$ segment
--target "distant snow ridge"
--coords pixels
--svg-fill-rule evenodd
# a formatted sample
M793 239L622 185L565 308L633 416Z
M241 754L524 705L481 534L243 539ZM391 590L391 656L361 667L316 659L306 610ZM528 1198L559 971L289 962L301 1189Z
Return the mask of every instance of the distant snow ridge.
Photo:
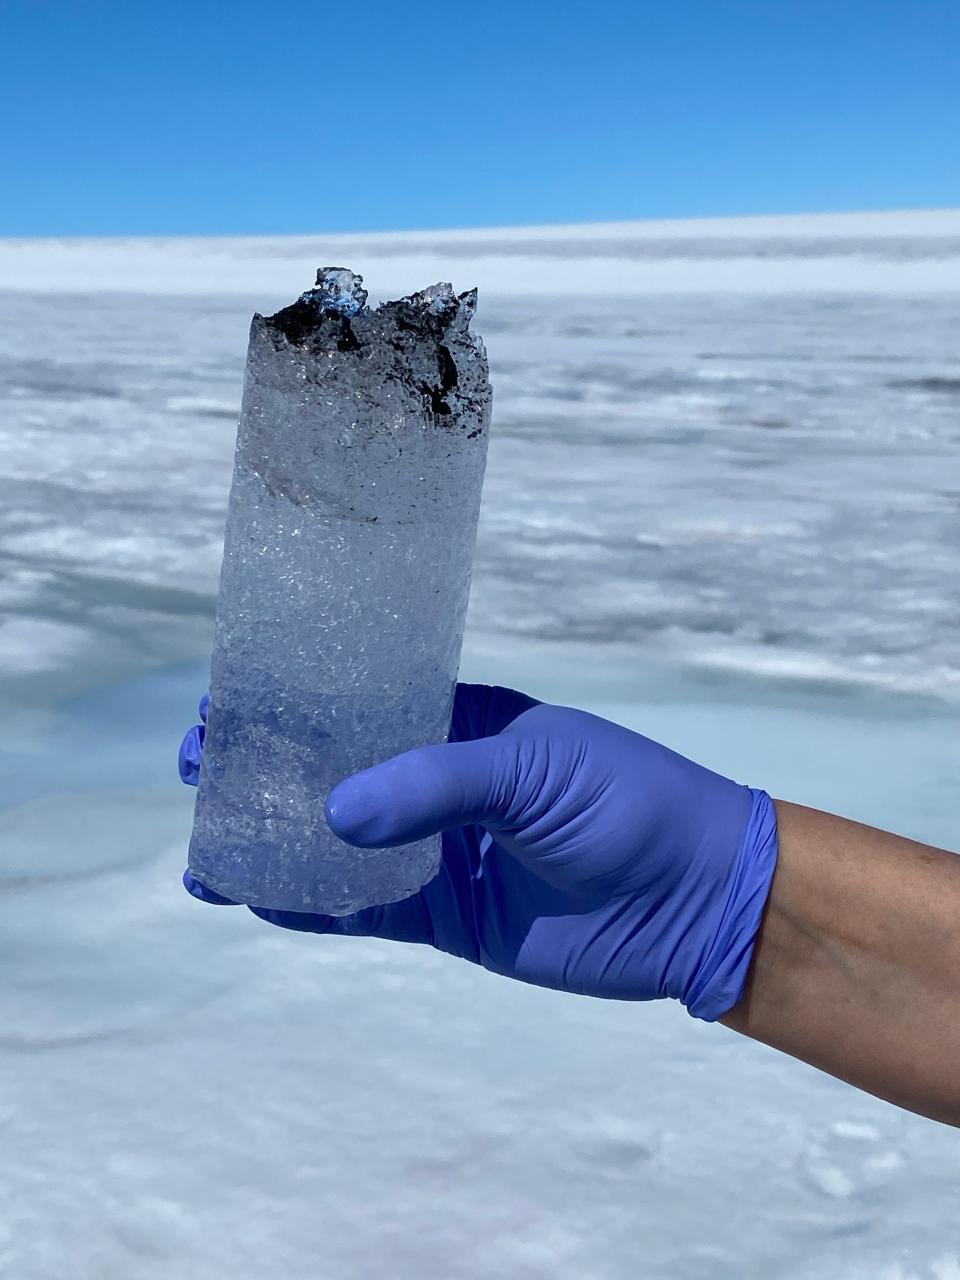
M590 294L832 292L903 293L960 291L960 210L917 211L649 221L538 227L274 237L195 237L16 239L0 240L0 283L10 290L137 292L165 294L240 293L273 297L296 291L318 261L351 261L387 295L413 291L424 278L476 280L482 292L511 296L526 294Z

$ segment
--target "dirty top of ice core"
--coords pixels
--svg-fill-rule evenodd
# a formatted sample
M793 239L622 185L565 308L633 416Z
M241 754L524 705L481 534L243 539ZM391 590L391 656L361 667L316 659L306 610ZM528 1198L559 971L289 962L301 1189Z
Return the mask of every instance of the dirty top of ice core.
M398 329L439 336L449 332L465 335L476 308L476 289L457 294L450 283L440 282L414 294L395 301L386 301L371 312L366 306L368 293L363 287L363 277L347 267L319 267L314 287L304 292L297 301L267 319L268 327L283 333L287 340L298 345L309 345L311 339L320 337L332 322L342 333L353 332L351 322L357 319L374 321ZM479 344L471 334L469 341Z

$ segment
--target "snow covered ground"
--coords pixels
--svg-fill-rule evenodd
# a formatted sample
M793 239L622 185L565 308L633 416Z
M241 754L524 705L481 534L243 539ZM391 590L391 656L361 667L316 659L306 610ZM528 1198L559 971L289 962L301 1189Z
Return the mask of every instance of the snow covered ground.
M701 219L472 230L267 237L181 237L0 240L0 279L10 288L51 291L88 290L183 294L236 293L297 294L318 264L344 263L366 273L368 285L378 294L401 295L439 278L468 279L488 295L634 295L648 293L865 291L869 293L954 292L960 285L960 209L907 212Z
M281 935L240 911L204 909L178 889L191 797L173 778L176 745L202 687L249 312L288 302L322 261L353 265L379 295L446 279L483 288L478 324L491 349L496 413L464 672L607 713L736 776L783 794L956 848L958 825L960 410L960 212L934 213L261 240L0 241L0 894L0 1274L22 1280L185 1280L274 1275L601 1280L960 1280L956 1133L900 1112L673 1008L607 1005L511 985L421 949Z

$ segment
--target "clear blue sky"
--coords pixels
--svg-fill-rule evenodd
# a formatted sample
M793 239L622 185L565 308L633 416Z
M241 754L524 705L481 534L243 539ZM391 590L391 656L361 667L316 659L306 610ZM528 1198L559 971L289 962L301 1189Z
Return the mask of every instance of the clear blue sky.
M249 233L460 226L748 213L960 206L960 0L755 0L666 0L607 3L342 0L336 4L255 0L0 0L0 234Z

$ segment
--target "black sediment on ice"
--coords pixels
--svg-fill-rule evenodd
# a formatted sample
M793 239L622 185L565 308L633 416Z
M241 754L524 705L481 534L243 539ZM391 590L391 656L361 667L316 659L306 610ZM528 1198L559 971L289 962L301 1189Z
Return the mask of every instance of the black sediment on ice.
M271 317L254 317L278 349L286 345L299 353L307 378L335 382L340 359L351 361L351 382L357 378L356 361L370 361L369 377L376 381L397 381L421 399L422 405L438 424L453 426L466 414L483 406L490 397L485 351L481 340L469 331L478 296L475 289L457 294L449 283L439 283L410 296L369 308L361 277L346 267L320 267L315 287Z

